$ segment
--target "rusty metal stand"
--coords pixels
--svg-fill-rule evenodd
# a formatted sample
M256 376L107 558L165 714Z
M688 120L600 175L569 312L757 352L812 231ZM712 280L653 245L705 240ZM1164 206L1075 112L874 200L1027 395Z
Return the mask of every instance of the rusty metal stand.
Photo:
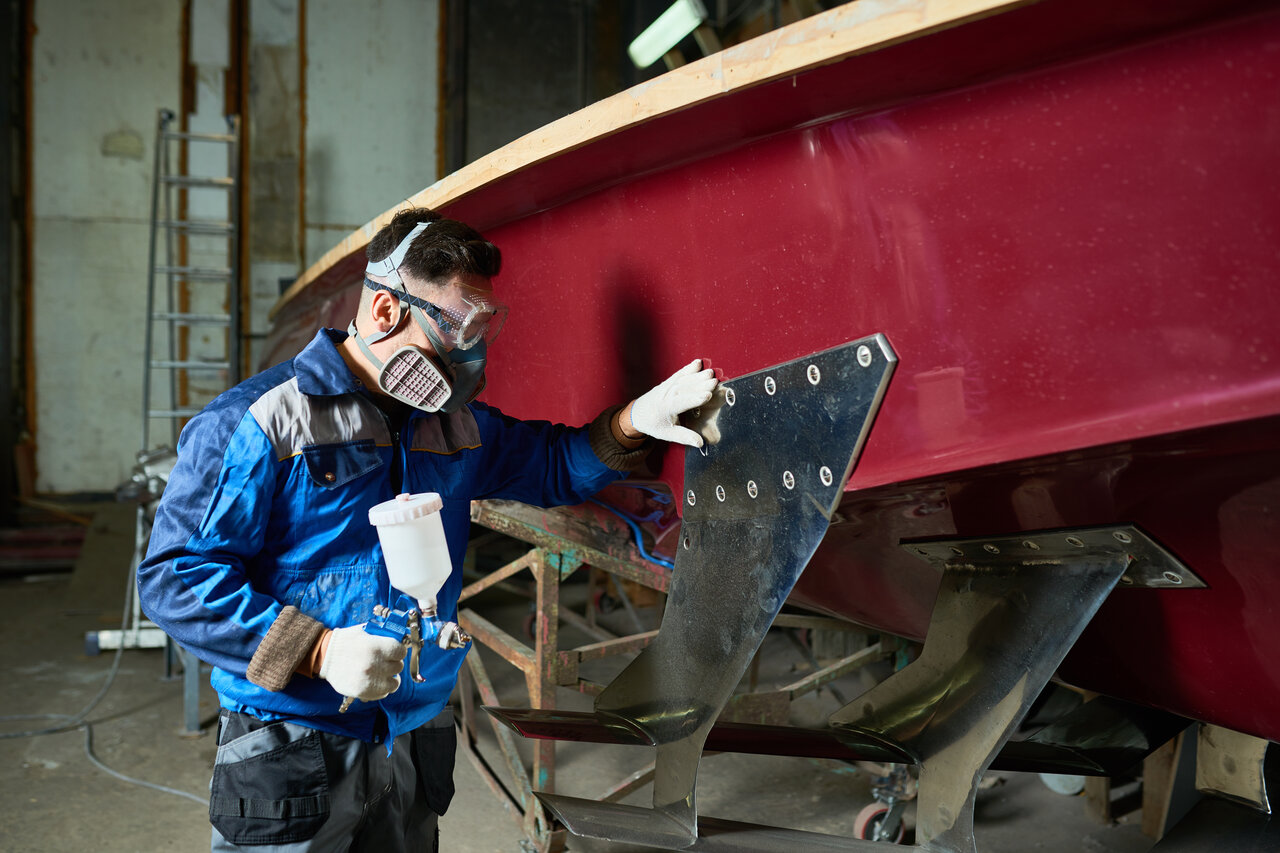
M663 594L669 586L670 570L642 558L630 542L631 534L621 521L589 505L549 510L503 501L474 502L471 515L475 524L533 546L520 557L462 589L459 604L528 570L533 577L535 612L532 647L466 606L459 611L459 625L479 643L522 672L531 708L551 710L556 707L556 689L562 686L595 696L603 687L579 676L579 666L585 662L640 651L657 631L640 632L618 638L596 625L590 609L586 617L560 606L560 584L586 565ZM535 741L531 768L526 768L510 730L491 721L514 790L509 790L476 747L478 723L474 698L477 692L484 706L501 704L479 654L469 654L461 679L462 748L495 794L520 822L527 850L548 853L564 849L565 830L550 819L532 792L555 791L555 741ZM563 651L559 645L560 623L574 624L599 641Z
M566 687L595 697L604 686L581 676L581 664L621 655L634 656L651 642L658 631L644 631L619 580L628 580L665 596L671 580L670 569L645 559L631 543L631 531L609 513L592 505L547 510L507 501L474 502L471 519L478 525L531 546L524 554L465 587L460 594L459 624L474 640L523 673L530 709L555 711L557 687ZM555 792L555 740L533 740L532 766L525 765L512 730L490 718L505 769L502 775L477 749L479 719L476 695L483 706L503 706L479 653L472 652L460 674L461 748L504 806L521 825L526 852L547 853L563 850L567 833L546 811L534 793ZM873 661L892 656L896 646L875 643L775 690L745 692L733 696L721 718L728 721L785 724L791 700L829 685L833 680ZM596 624L590 595L585 616L561 606L560 584L584 566L604 572L636 623L637 633L616 637ZM532 647L464 604L481 592L508 583L526 571L533 577L535 611ZM652 763L617 783L601 795L602 801L617 802L653 780ZM854 630L847 622L819 617L781 614L774 623L776 627ZM561 623L573 624L597 641L564 650L559 645ZM473 539L483 547L488 537Z

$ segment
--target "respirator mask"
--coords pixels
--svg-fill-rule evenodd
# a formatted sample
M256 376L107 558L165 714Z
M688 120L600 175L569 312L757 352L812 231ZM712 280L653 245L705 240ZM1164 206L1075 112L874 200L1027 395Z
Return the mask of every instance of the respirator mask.
M364 286L374 290L386 290L399 300L400 314L396 324L389 330L361 338L353 320L348 330L371 363L380 370L378 388L394 398L426 412L456 412L483 390L487 345L497 337L507 314L506 307L493 301L488 294L454 286L444 289L448 304L436 304L408 293L398 271L412 242L431 223L419 223L386 259L368 263L365 276L375 275L387 279L385 284L365 277ZM374 355L369 346L395 333L408 317L412 317L426 335L436 353L435 358L419 347L409 345L399 348L383 362Z

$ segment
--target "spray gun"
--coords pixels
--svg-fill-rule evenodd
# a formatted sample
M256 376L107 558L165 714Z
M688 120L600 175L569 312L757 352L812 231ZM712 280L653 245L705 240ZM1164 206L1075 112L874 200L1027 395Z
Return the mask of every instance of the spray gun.
M443 501L436 493L404 494L369 509L370 523L377 528L391 585L402 592L394 607L376 606L365 626L366 633L398 640L411 654L409 672L414 681L424 681L419 669L420 653L428 641L443 649L462 648L472 640L456 623L441 621L436 614L436 596L453 569L439 513ZM339 712L346 713L355 698L345 696Z

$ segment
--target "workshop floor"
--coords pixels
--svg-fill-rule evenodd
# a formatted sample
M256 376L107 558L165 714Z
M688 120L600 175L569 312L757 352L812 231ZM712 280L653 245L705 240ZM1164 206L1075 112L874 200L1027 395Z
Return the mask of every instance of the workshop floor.
M133 649L120 653L85 654L85 632L118 628L133 534L132 509L118 504L97 504L75 572L7 573L0 578L0 673L0 803L0 850L12 853L117 853L208 849L205 797L214 756L212 735L183 736L181 680L165 680L160 650ZM869 796L867 777L838 762L722 754L705 758L699 774L699 811L716 817L846 835ZM1136 813L1112 826L1100 826L1085 817L1083 799L1055 794L1035 776L1003 773L978 799L976 834L983 853L1146 853L1155 843L1141 834ZM467 759L460 756L455 773L458 793L442 824L442 849L451 853L521 853L519 829ZM651 759L647 749L566 745L557 752L557 788L561 793L593 797ZM78 715L110 684L104 696L88 713L93 757L116 773L168 789L160 791L114 777L91 762L85 728L32 736L12 736L65 723L42 715ZM527 605L498 592L485 615L516 633ZM792 644L771 635L766 641L766 665L785 670L801 661ZM486 656L498 691L516 705L520 679ZM568 849L585 853L629 853L643 849L570 837ZM796 714L819 719L839 706L827 693L807 698ZM202 720L212 720L217 705L206 678L199 703ZM580 695L563 692L565 707L585 707ZM625 801L647 805L648 787ZM496 760L492 739L487 732L481 749Z

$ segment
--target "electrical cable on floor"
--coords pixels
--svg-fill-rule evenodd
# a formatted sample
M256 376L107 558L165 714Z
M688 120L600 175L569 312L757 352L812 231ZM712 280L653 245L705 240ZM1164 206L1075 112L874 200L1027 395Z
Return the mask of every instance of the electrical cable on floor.
M103 699L112 686L118 673L124 647L123 640L115 654L104 685L87 705L76 715L52 714L18 715L0 715L0 722L40 720L65 720L66 722L48 728L16 732L0 733L0 739L10 739L39 736L81 729L85 730L85 754L93 765L109 775L129 783L190 799L203 805L207 805L208 799L189 793L126 776L106 766L92 752L92 724L84 719ZM129 622L129 616L134 590L134 572L130 571L127 578L121 624L122 639Z
M48 728L16 732L0 733L0 739L10 739L24 737L30 737L69 731L80 727L87 716L102 700L112 685L118 672L123 650L123 643L117 649L103 686L88 704L76 715L55 714L17 715L0 716L0 722L27 720L64 720L65 722ZM131 571L126 586L124 607L122 615L122 632L127 625L132 591L133 575Z
M88 722L81 725L85 732L85 751L91 762L102 771L118 779L136 785L190 799L203 806L208 805L208 798L203 798L190 793L127 776L108 767L95 757L92 751L92 727Z
M117 650L105 683L89 704L76 715L50 714L0 716L0 722L27 720L65 720L66 722L49 728L7 733L0 733L0 739L8 739L39 736L73 730L87 724L83 720L105 696L113 683L119 666L123 646Z

